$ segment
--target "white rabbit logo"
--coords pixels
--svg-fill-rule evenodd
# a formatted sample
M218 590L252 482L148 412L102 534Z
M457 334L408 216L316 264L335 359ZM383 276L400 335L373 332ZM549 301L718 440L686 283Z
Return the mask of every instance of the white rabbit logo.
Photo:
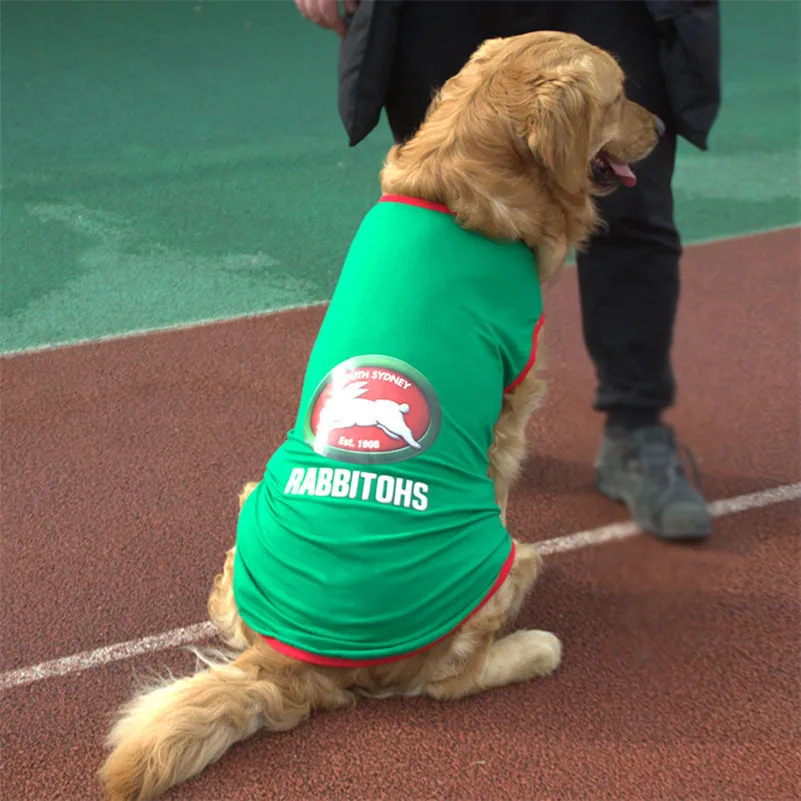
M332 429L345 429L355 427L377 427L393 440L401 439L416 450L420 447L403 417L410 411L409 404L386 399L373 400L361 397L367 392L366 381L358 381L346 384L333 392L321 411L318 430L318 436L325 438Z
M371 465L395 463L418 456L428 450L437 439L442 418L442 412L436 392L425 376L413 366L399 359L384 355L369 354L348 358L329 370L319 382L308 404L303 431L304 441L316 454L339 461Z

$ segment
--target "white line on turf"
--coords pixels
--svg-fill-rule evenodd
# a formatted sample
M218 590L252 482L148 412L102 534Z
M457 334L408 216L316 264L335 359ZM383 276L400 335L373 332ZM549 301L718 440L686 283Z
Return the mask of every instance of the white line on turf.
M327 299L302 304L283 306L260 311L198 320L140 329L136 329L92 337L52 342L23 348L0 351L0 359L15 357L93 344L111 342L162 333L171 333L207 327L211 325L268 317L283 313L306 310L323 306L329 303ZM800 227L801 223L792 223L774 228L743 232L741 234L688 242L686 248L701 247L778 233ZM569 265L575 266L572 260Z
M539 542L537 546L542 555L547 555L575 550L614 541L627 539L641 532L639 527L631 521L603 526L598 528ZM801 498L801 483L796 483L754 493L716 501L709 504L710 514L714 517L719 517Z
M0 674L0 689L6 690L51 678L80 672L107 664L204 640L213 637L216 629L210 622L204 622L136 640L116 644ZM632 522L609 525L543 541L537 543L538 550L544 555L567 552L605 543L627 539L639 533L640 529ZM790 501L801 499L801 482L716 501L708 506L713 517L719 517Z
M32 683L46 679L80 672L95 667L114 662L133 658L143 654L156 652L206 639L214 635L215 627L208 621L136 640L129 641L107 646L5 673L0 676L0 690Z

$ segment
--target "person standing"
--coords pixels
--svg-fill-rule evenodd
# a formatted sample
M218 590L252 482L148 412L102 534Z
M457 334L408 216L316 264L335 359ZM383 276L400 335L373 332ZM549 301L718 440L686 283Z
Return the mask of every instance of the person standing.
M662 421L662 413L675 402L675 383L670 357L679 291L679 261L683 249L675 223L671 184L679 134L704 151L720 102L719 8L715 0L346 0L341 14L339 0L294 0L304 17L342 36L339 64L339 110L351 147L360 143L378 123L383 108L396 144L412 136L422 122L433 93L464 64L484 39L539 30L571 32L616 55L627 76L626 94L666 122L667 129L654 153L638 165L638 184L597 200L606 226L577 257L584 342L596 369L598 383L594 408L607 416L596 466L596 487L607 497L625 503L638 526L666 540L696 540L708 536L711 520L704 500L685 474L673 429Z

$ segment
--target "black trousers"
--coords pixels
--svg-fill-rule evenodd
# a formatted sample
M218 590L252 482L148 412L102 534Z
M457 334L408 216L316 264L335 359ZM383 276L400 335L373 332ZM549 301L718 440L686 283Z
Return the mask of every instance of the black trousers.
M635 0L600 0L559 2L419 0L402 4L396 57L385 109L396 142L410 137L421 123L433 92L463 65L480 42L489 37L510 35L538 29L568 30L615 54L627 75L627 95L663 119L669 128L654 152L634 169L639 179L635 188L621 188L598 203L608 228L594 237L586 252L577 257L584 339L597 371L598 383L595 408L608 414L609 423L633 426L657 421L662 410L672 404L676 388L669 356L679 291L680 238L675 225L671 186L676 150L676 133L671 121L663 74L658 58L655 24L642 3Z

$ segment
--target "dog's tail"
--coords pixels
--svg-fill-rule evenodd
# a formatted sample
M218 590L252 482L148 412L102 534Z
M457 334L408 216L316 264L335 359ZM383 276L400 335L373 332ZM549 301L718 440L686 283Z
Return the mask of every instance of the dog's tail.
M217 760L235 743L248 737L263 727L275 731L290 730L318 710L352 706L356 701L355 695L341 689L322 672L278 654L265 644L252 647L232 661L221 654L215 659L198 654L210 667L190 677L168 681L160 686L143 691L124 706L108 738L108 745L113 749L98 774L107 798L117 801L141 801L157 797L171 787L192 777Z

